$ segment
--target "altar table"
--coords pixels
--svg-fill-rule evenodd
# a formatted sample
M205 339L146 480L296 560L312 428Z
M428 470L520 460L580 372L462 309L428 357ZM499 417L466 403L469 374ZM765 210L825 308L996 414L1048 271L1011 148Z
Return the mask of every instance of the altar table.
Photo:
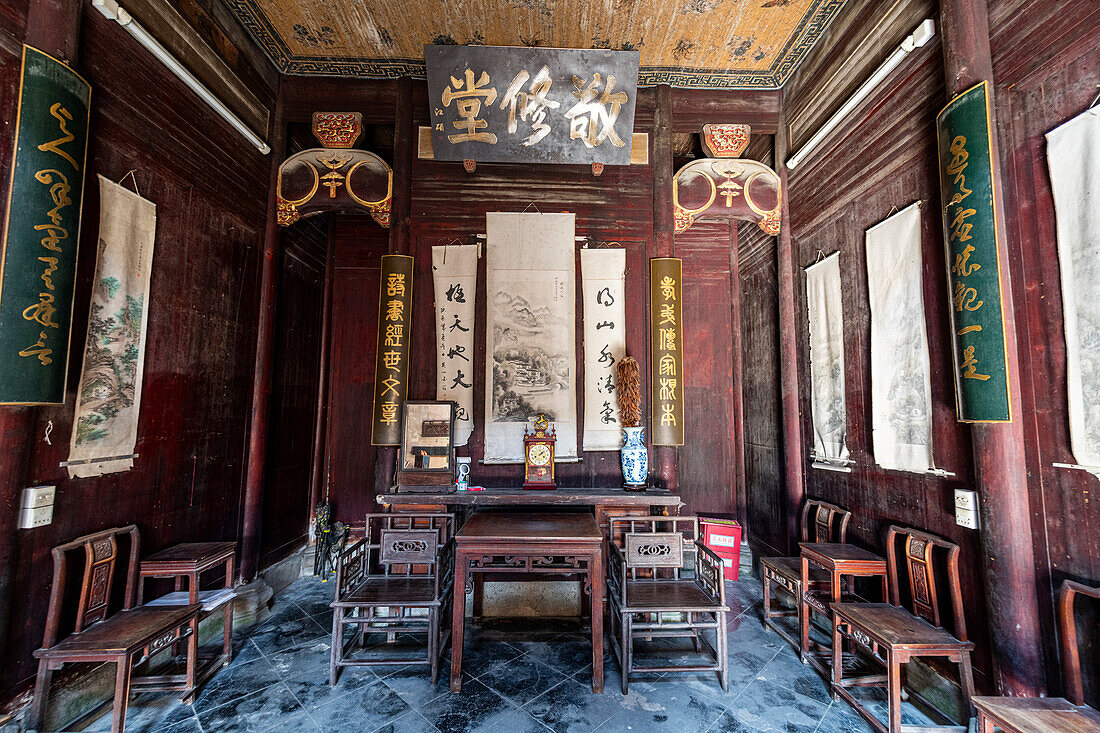
M591 595L591 633L593 652L592 690L596 693L603 692L603 598L605 582L603 555L603 534L594 517L586 513L485 512L475 512L456 535L452 631L451 692L458 692L461 688L466 593L474 587L470 580L475 574L494 573L583 576L585 593Z

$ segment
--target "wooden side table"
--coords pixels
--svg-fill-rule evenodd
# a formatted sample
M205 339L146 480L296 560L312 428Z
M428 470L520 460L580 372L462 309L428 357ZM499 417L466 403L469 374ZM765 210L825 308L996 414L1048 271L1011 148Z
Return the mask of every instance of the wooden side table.
M859 547L845 543L818 543L800 542L801 554L801 580L803 591L801 595L800 622L800 655L803 663L809 663L825 675L831 675L832 649L810 641L811 612L815 611L828 617L832 629L832 615L829 604L842 601L842 577L880 577L882 586L882 597L884 601L888 598L887 562L884 558ZM828 597L824 591L813 591L810 582L810 564L821 568L830 573Z
M232 657L233 601L237 594L233 587L235 542L209 542L205 543L184 543L163 550L141 561L137 593L138 604L149 607L185 605L198 603L202 605L201 619L222 608L224 615L223 644L221 654L201 658L202 665L197 672L196 686L215 672L218 668L229 664ZM174 578L174 592L143 604L145 578ZM220 565L225 565L225 585L221 588L200 591L200 577L202 573ZM188 589L183 591L184 579L188 579Z
M452 656L450 690L460 692L465 618L466 593L473 590L472 578L478 573L517 573L583 577L585 593L590 596L593 667L592 690L598 694L603 692L603 600L605 581L603 558L603 535L594 517L587 513L478 512L473 515L456 535L455 568L452 626Z

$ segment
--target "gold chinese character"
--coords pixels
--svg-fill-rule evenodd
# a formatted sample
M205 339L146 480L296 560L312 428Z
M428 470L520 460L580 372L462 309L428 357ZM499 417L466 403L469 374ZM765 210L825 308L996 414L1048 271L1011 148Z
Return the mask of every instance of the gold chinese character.
M673 328L661 328L659 331L659 349L665 351L676 351L676 330Z
M489 126L486 120L476 119L480 112L483 98L486 105L492 105L497 97L496 88L487 86L490 82L490 76L484 71L475 83L473 70L465 69L464 81L451 76L451 86L446 87L442 95L443 106L448 108L451 101L455 100L460 119L451 123L456 129L465 130L463 134L449 135L448 139L452 144L467 141L486 142L492 144L497 143L497 136L492 133L477 131Z
M405 293L405 275L402 273L389 273L387 283L387 295L391 297L396 296L404 297Z
M39 360L41 365L47 365L53 362L51 357L52 349L45 346L47 337L46 331L42 331L37 342L33 345L25 349L20 350L18 354L22 357L36 356Z
M401 352L391 350L383 352L383 363L386 368L392 370L400 368L401 356Z
M659 286L662 297L666 300L675 300L675 280L670 276L665 275L660 282Z
M674 358L670 354L665 354L660 357L659 364L659 375L665 375L676 376L676 363Z
M380 396L385 398L391 391L394 397L399 399L400 397L397 387L400 386L400 382L397 378L389 377L381 381L383 388Z
M974 225L970 223L966 223L966 219L977 213L975 209L966 209L960 208L954 217L949 227L951 231L950 239L965 242L972 238L970 232Z
M616 147L625 147L624 143L615 132L614 127L622 105L628 101L626 93L622 91L612 94L616 81L614 75L608 75L606 87L602 93L598 91L602 81L599 73L594 73L592 81L585 86L584 80L576 76L571 77L576 90L572 94L578 101L564 116L570 120L570 139L580 139L588 149L597 146L607 139ZM610 110L606 107L610 104Z
M62 136L57 139L37 146L41 152L52 152L64 158L78 171L79 166L71 154L61 149L61 145L75 140L75 136L66 128L66 123L72 121L73 117L60 103L54 103L50 108L50 114L57 119Z
M22 311L22 315L25 320L35 321L46 327L55 328L59 327L54 318L57 309L54 303L54 297L52 293L39 293L39 302L26 308Z
M384 345L390 347L400 347L403 334L403 324L386 324L385 337Z
M665 303L660 305L660 325L669 325L667 324L675 325L676 322L675 317L675 309L673 305L668 303Z
M660 378L659 383L660 383L659 394L660 399L667 401L676 400L676 390L678 383L678 379L674 378Z
M951 159L948 164L946 173L953 178L953 183L957 185L959 189L952 197L949 206L960 203L973 192L965 186L965 177L964 173L967 166L968 153L965 149L966 137L961 135L954 138L950 146Z
M964 349L963 356L965 357L960 369L964 370L962 376L965 378L983 381L990 379L990 375L976 373L978 361L974 354L975 346L969 346Z
M388 402L381 405L381 422L387 424L395 424L397 421L397 411L398 405L395 403L390 403Z
M972 274L976 270L981 268L981 265L977 263L969 263L970 255L975 251L974 245L967 244L962 253L956 254L955 262L950 271L958 277L966 277Z
M515 134L518 128L517 117L517 107L519 111L518 118L527 121L529 115L534 132L523 141L522 145L531 146L536 144L550 133L551 127L545 122L548 109L558 109L560 102L546 99L552 83L548 67L543 66L528 88L528 92L520 91L531 75L525 70L520 71L513 80L502 99L500 109L508 108L509 112L508 133Z
M978 296L977 292L975 288L966 286L964 282L956 282L954 295L953 299L956 311L960 312L964 310L970 311L974 311L978 309L983 305L984 301L978 300L974 303Z
M387 304L386 320L399 322L403 320L403 301L399 300L390 300Z
M662 426L674 426L677 424L675 414L675 404L668 403L661 405L662 413L660 421Z

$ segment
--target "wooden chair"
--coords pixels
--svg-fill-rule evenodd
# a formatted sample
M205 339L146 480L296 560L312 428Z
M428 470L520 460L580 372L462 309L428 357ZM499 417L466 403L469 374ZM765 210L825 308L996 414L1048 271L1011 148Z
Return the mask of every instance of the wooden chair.
M1074 601L1078 593L1100 600L1100 590L1074 581L1066 580L1060 589L1058 611L1061 641L1061 651L1065 682L1066 698L1027 698L977 697L973 699L978 718L978 733L993 733L997 728L1009 733L1027 733L1035 731L1082 733L1100 730L1100 712L1085 704L1083 683L1074 611Z
M832 689L834 694L843 697L877 730L898 733L904 729L901 723L901 697L903 666L916 657L944 657L959 665L965 722L949 728L965 733L970 715L973 692L973 676L970 655L975 645L967 639L958 569L959 546L922 531L891 526L887 535L886 549L890 603L833 603ZM853 642L886 668L886 673L845 678L844 639ZM889 711L888 725L884 725L848 691L853 686L886 686ZM954 634L943 628L933 551L937 546L946 552L946 567ZM908 580L909 608L902 607L898 575L897 546L899 539L903 541ZM854 655L846 661L858 662ZM910 696L919 699L915 692L910 691Z
M130 525L91 534L53 548L53 576L43 646L33 653L39 661L34 698L28 723L32 729L39 729L43 721L52 673L68 663L113 662L117 665L111 733L123 733L129 693L133 691L157 691L182 690L184 699L191 697L194 691L200 604L154 607L135 605L139 557L139 534L136 526ZM76 549L83 549L84 562L73 631L59 641L68 570L65 556ZM183 675L132 676L133 669L153 656L187 639L186 671ZM122 610L115 612L111 608L119 538L128 535L129 557Z
M717 672L722 689L728 692L728 669L726 615L729 610L725 598L722 559L699 541L697 517L610 517L609 524L611 558L608 577L610 607L610 634L613 650L620 664L622 693L627 694L630 674L634 672ZM635 666L634 639L641 638L691 637L696 652L701 652L704 642L713 658L713 663L675 666ZM717 637L715 647L704 641L701 632L712 629ZM685 563L685 555L694 557Z
M447 619L446 607L453 592L453 537L455 529L454 513L367 514L365 537L341 553L338 559L331 649L330 684L336 684L340 667L429 664L433 685L438 679L440 659L448 641L441 628L441 619ZM352 649L358 643L361 647L368 633L386 633L391 639L399 631L425 631L429 634L426 656L378 657L352 656ZM349 640L343 638L347 627L356 629ZM422 616L410 614L413 609L426 609Z
M774 620L779 618L800 616L802 590L800 557L770 557L761 559L761 569L763 592L763 621L765 628L773 630L799 650L800 644L798 636L790 632ZM801 542L846 542L846 530L852 514L835 505L811 499L805 502L801 516ZM793 596L795 607L791 610L776 609L772 607L772 584L784 589ZM828 593L830 589L830 575L819 568L812 568L809 583L812 589Z

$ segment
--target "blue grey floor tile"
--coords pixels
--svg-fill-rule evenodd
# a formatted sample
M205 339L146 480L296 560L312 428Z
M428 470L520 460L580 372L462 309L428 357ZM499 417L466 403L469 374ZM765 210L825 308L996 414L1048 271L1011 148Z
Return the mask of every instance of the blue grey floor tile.
M201 689L195 703L196 709L208 709L221 706L235 699L264 689L280 682L279 675L266 658L262 657L251 661L241 663L235 662L214 675Z
M524 710L541 723L558 733L576 733L591 731L598 727L623 710L621 703L623 697L618 690L605 687L604 693L600 695L593 694L591 687L576 680L570 679L556 686L524 706Z
M781 651L762 669L757 678L783 686L827 704L832 701L830 685L820 673L812 666L802 664L794 650L787 648Z
M718 732L747 730L763 732L770 731L782 731L793 733L814 731L828 710L829 705L791 690L761 681L756 680L733 702L711 730Z
M331 633L307 615L296 604L276 605L271 616L258 626L250 635L251 640L263 654L269 655L328 638Z
M320 704L312 708L304 701L311 718L325 731L355 730L360 731L372 731L389 724L396 725L395 721L413 712L413 708L378 678L351 690L333 691L336 696L331 699L320 698ZM424 721L412 718L406 724Z
M845 701L835 701L830 706L818 727L816 733L874 733L873 727L861 717Z
M400 717L388 722L371 733L435 733L439 730L416 711L412 711ZM328 729L328 733L332 733L333 729Z
M600 726L599 731L645 731L677 733L685 731L706 731L722 714L726 706L687 688L662 680L651 683L645 682L632 684L628 696L619 695L619 704L623 709Z
M523 705L566 679L565 675L527 655L522 655L517 658L509 660L500 660L491 664L482 671L475 672L478 680L519 707Z
M286 686L280 684L239 698L225 705L210 709L197 709L199 721L204 731L216 731L220 733L259 733L277 728L281 730L292 730L297 733L320 730Z
M488 731L501 729L493 723L504 713L518 710L518 708L475 679L467 679L463 683L461 692L441 695L424 704L415 706L417 711L438 729L447 733L467 733L473 731Z

